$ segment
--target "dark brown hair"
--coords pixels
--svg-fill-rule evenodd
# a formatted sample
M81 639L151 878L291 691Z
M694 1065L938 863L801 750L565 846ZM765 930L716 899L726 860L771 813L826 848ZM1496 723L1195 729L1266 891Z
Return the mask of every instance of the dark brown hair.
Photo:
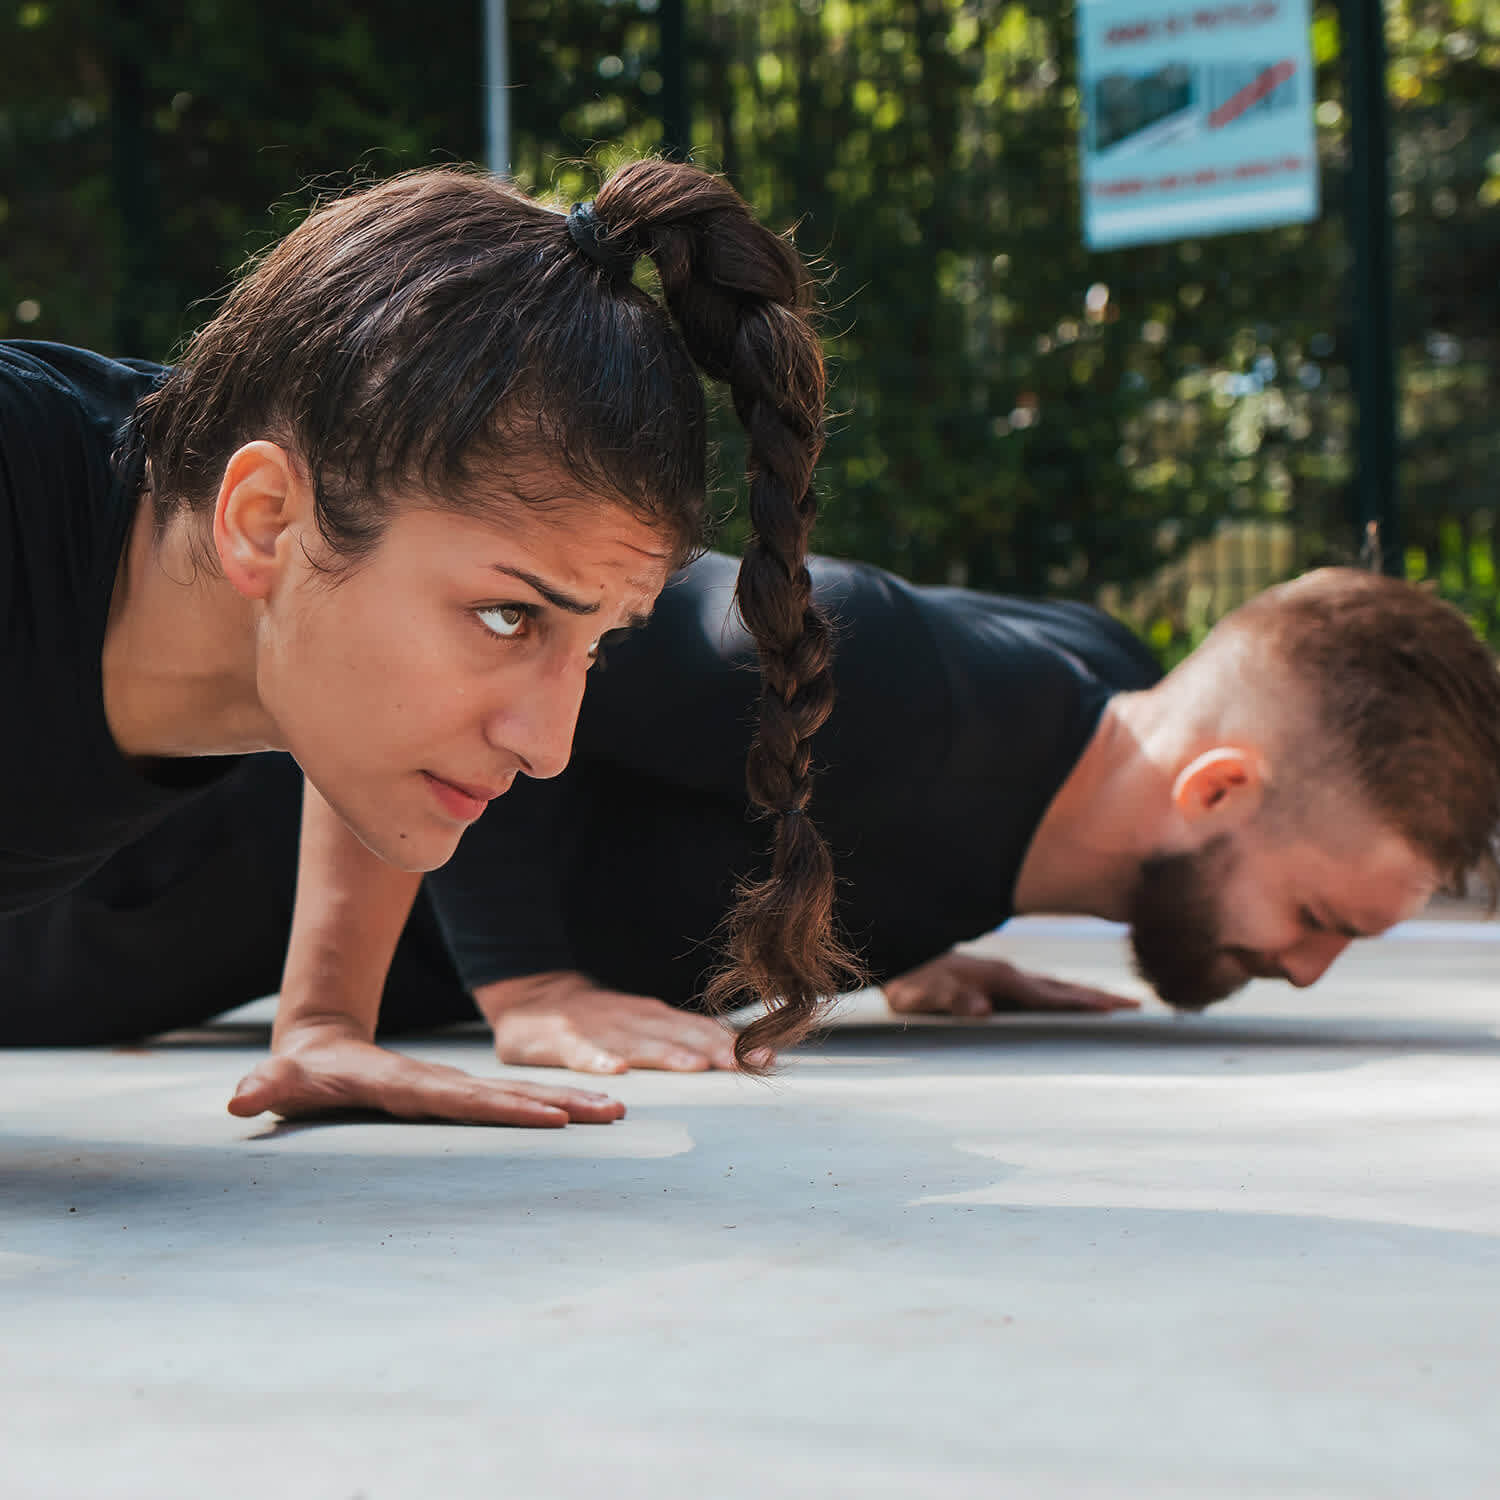
M1321 569L1257 597L1230 617L1235 629L1251 629L1307 685L1316 708L1316 733L1324 745L1309 755L1350 778L1366 806L1432 864L1450 888L1458 889L1476 871L1494 899L1500 849L1500 674L1495 659L1458 611L1420 587L1389 577L1345 568Z
M710 987L718 1002L760 998L770 1009L738 1039L739 1058L796 1043L857 968L833 932L833 874L828 849L808 817L812 736L828 716L833 698L829 625L813 603L805 556L816 509L812 475L822 447L825 376L811 281L793 246L762 225L728 184L685 164L643 160L623 167L599 188L589 229L593 258L571 236L566 216L493 177L450 168L411 173L320 206L242 279L138 415L159 521L176 508L212 506L227 459L240 444L265 436L284 443L308 469L321 531L337 554L354 560L377 544L398 493L410 487L455 510L492 507L493 479L533 454L561 464L589 493L620 502L669 534L682 561L702 542L706 480L706 410L698 370L725 382L747 434L751 539L740 569L736 599L759 652L763 681L759 728L746 768L750 797L776 820L770 877L744 890L729 932L731 966ZM644 253L655 262L666 307L610 269Z

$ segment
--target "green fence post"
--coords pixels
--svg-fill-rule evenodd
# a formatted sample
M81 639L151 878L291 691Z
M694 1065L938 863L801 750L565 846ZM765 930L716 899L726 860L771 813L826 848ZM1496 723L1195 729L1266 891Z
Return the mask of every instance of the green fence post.
M110 33L110 129L112 190L118 222L121 271L115 299L113 323L114 354L139 357L155 351L146 349L146 313L156 272L154 252L154 228L147 157L146 92L141 59L145 51L144 24L139 0L116 0Z
M1398 489L1399 433L1396 397L1393 298L1393 255L1389 204L1385 34L1383 0L1343 0L1343 41L1351 155L1348 188L1348 229L1354 276L1353 374L1358 416L1354 514L1361 542L1367 542L1375 525L1383 570L1400 577L1404 572Z
M662 147L664 155L680 160L686 158L691 146L691 128L686 75L685 0L660 0L658 21L659 27L660 68L662 80L661 95Z

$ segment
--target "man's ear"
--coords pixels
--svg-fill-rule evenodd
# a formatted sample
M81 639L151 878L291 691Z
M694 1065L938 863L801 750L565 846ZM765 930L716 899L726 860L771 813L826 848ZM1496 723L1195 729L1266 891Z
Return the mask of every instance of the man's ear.
M254 600L267 597L279 573L292 532L305 513L308 496L306 485L287 451L271 441L257 440L238 448L226 464L214 510L212 533L214 546L225 577L239 593Z
M1265 765L1256 753L1242 748L1221 746L1203 753L1181 769L1172 786L1172 802L1179 814L1190 824L1208 816L1222 824L1247 821L1260 806L1268 778Z

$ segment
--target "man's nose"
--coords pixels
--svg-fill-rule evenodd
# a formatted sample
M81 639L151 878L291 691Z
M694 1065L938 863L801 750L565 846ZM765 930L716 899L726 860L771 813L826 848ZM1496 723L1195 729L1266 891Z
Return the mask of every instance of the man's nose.
M1288 982L1299 989L1311 986L1321 977L1349 945L1350 939L1333 933L1321 933L1308 936L1293 948L1280 955L1279 960L1282 971Z
M557 670L540 673L523 683L507 682L504 699L494 707L486 724L486 738L493 748L505 751L518 758L522 773L541 780L559 775L568 764L587 677L585 666L568 664Z

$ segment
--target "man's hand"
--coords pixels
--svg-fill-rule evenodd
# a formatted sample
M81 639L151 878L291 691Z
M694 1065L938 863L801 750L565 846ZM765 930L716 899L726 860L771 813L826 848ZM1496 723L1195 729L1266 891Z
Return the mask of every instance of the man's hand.
M882 987L891 1010L900 1014L937 1013L963 1018L980 1017L1003 1011L1101 1012L1139 1008L1139 1001L1103 991L1023 971L1004 961L950 952L888 982Z
M715 1019L675 1009L657 999L603 989L577 971L555 971L487 984L475 990L475 999L494 1030L496 1055L502 1063L566 1068L586 1073L619 1074L633 1067L687 1072L734 1068L733 1034Z
M554 1128L573 1123L609 1123L624 1116L625 1105L596 1092L542 1087L475 1077L455 1068L415 1060L356 1037L331 1033L289 1040L284 1049L256 1066L240 1083L228 1106L230 1114L247 1118L268 1110L287 1119L345 1110L374 1110L405 1120L440 1120L464 1123Z

